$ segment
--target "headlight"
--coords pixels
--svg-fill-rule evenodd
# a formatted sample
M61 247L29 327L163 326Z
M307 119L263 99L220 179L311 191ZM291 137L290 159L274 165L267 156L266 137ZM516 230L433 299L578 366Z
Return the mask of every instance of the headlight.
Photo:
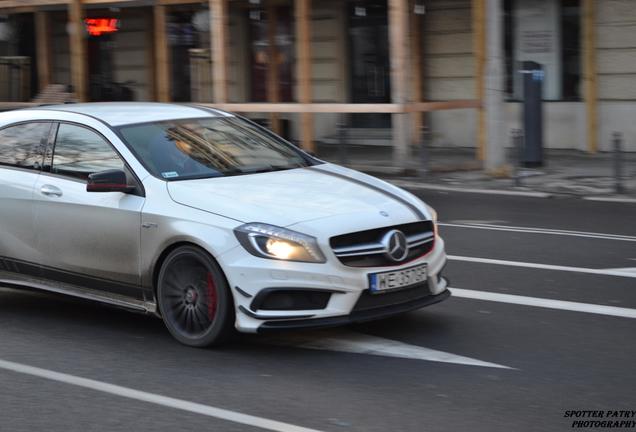
M262 223L249 223L239 227L234 230L235 235L243 247L252 255L264 258L281 260L305 262L320 263L327 262L317 243L317 241L314 237L290 230L284 228Z
M438 233L438 215L435 209L434 209L428 205L426 205L427 209L431 216L432 224L433 222L434 232L436 236Z

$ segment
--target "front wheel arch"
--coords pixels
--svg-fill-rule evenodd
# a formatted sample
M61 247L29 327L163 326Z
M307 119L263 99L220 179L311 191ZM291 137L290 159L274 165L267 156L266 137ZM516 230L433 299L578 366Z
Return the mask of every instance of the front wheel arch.
M189 241L179 241L168 246L161 252L156 260L152 269L152 288L155 304L157 305L156 314L161 318L161 312L159 306L157 294L158 282L159 274L165 260L173 251L181 247L193 247L199 249L215 262L220 269L225 281L229 287L229 282L221 265L210 252L200 245ZM234 299L232 294L231 300L234 308Z
M223 269L215 258L205 248L190 242L178 242L167 247L161 254L155 266L153 273L153 285L157 307L157 313L168 326L167 318L171 323L169 329L175 338L186 345L197 347L203 347L220 344L227 340L235 331L236 314L233 293ZM173 259L181 254L193 256L202 263L208 261L209 276L216 274L217 287L220 282L224 290L223 298L227 300L223 309L226 317L213 326L218 330L211 330L218 335L213 338L207 336L200 339L196 337L189 339L187 334L178 331L175 335L173 321L174 315L170 314L162 316L162 303L169 300L162 293L166 279L160 280L170 268L174 264ZM175 273L190 275L197 274L189 272L183 273ZM207 342L202 341L207 338Z

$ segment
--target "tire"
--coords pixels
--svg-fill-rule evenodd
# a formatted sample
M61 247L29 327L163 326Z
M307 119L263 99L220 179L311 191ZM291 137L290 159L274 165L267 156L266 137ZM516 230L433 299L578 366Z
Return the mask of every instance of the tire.
M183 344L192 347L205 347L222 344L234 331L234 313L232 295L222 270L211 256L199 248L192 246L183 246L172 251L163 262L158 276L157 287L157 301L164 323L173 337Z

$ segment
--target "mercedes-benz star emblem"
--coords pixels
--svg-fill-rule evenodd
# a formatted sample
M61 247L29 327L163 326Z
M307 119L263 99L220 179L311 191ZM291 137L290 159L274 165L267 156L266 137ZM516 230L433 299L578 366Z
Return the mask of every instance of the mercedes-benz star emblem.
M406 237L402 231L398 230L391 230L384 235L381 241L385 249L385 255L390 259L396 262L399 262L405 259L408 255L409 249Z

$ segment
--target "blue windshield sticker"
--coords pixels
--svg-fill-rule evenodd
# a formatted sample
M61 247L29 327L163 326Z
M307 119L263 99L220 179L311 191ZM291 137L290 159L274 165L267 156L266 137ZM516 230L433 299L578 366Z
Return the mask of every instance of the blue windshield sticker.
M169 172L162 172L162 177L167 178L172 178L179 177L179 175L177 172L173 171Z

